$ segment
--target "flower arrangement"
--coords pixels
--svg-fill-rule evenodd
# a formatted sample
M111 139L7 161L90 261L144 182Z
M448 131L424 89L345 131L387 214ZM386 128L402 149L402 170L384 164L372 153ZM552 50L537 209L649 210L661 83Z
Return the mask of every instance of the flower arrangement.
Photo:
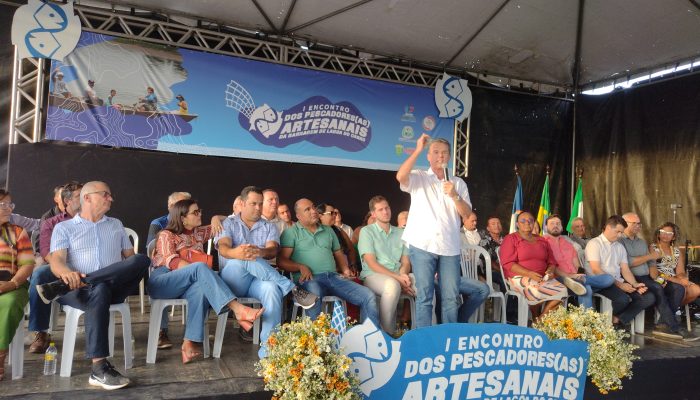
M588 342L589 360L587 375L602 394L606 394L610 391L617 390L622 388L621 380L626 377L632 377L632 362L639 358L632 353L638 346L629 343L625 340L630 335L624 331L615 329L612 325L609 316L581 306L577 307L570 305L568 308L560 307L546 314L538 321L534 323L533 327L542 331L551 339L561 339L582 340Z
M330 326L329 316L322 314L314 321L305 317L284 325L268 337L268 356L255 364L258 375L263 377L266 389L274 392L273 399L281 400L302 399L334 399L343 400L360 398L357 378L350 371L351 359L340 352L335 346L337 331Z

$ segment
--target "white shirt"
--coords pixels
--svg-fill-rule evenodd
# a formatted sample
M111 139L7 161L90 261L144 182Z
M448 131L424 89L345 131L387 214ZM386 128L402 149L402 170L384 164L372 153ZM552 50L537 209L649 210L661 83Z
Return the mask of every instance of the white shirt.
M597 261L604 272L614 277L619 283L624 281L621 275L620 268L623 263L627 265L627 254L623 245L617 241L613 242L608 241L603 234L590 240L586 246L585 252L586 258L585 269L588 275L593 275L589 262L592 261Z
M480 241L481 241L481 237L477 229L475 229L471 231L465 229L463 230L464 234L464 240L465 238L467 244L474 245L479 245Z
M407 223L402 239L410 246L441 256L452 256L459 255L461 245L460 232L461 220L454 201L443 192L443 183L437 177L431 169L426 171L420 170L414 170L410 172L408 184L399 186L401 190L411 195L411 204ZM460 177L451 177L450 181L454 183L455 190L459 196L463 200L471 207L469 195L466 183Z

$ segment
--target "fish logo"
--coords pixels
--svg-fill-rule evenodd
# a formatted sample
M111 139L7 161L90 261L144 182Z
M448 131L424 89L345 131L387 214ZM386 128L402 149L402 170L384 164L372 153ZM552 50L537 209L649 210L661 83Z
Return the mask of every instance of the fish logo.
M360 388L366 397L374 390L382 387L392 378L399 365L401 357L400 348L401 342L393 340L374 325L370 319L366 319L363 324L355 326L344 335L340 345L342 350L353 362L351 369L356 375L360 383Z
M439 116L443 118L452 118L461 121L468 117L471 111L472 103L472 96L466 80L461 79L444 74L436 84L435 89L435 103L440 112Z
M28 4L18 8L14 15L11 34L13 44L17 47L20 58L34 57L61 60L75 48L80 38L81 30L80 19L74 14L72 1L62 5L36 0L29 0Z

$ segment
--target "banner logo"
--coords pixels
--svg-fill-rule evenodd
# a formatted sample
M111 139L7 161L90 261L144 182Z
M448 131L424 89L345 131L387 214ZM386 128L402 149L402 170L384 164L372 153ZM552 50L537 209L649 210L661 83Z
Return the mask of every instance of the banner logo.
M262 144L283 148L295 143L306 141L322 147L330 147L334 146L347 151L356 152L362 150L368 146L371 140L371 124L354 104L347 102L334 103L322 96L313 96L284 111L277 111L267 104L256 106L252 96L241 84L232 80L226 87L226 106L238 111L239 124Z
M435 103L440 112L439 116L443 118L451 118L462 121L470 115L472 104L472 96L466 80L461 79L444 74L437 82L435 88Z
M20 58L34 57L61 60L75 48L80 38L81 28L79 18L74 14L72 2L62 5L35 0L29 0L28 4L18 8L14 15L11 32L12 42L17 47Z

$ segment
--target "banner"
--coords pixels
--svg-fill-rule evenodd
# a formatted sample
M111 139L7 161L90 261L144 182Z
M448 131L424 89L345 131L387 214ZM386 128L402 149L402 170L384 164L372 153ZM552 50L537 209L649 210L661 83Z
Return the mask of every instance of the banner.
M186 153L394 170L414 151L416 140L423 132L453 142L454 121L439 117L431 89L415 87L176 48L83 32L77 48L61 62L53 62L52 69L46 139ZM429 166L425 157L419 157L417 167L422 168Z
M588 360L587 342L564 340L551 341L539 330L503 324L444 324L410 331L395 341L367 320L347 331L341 342L341 350L353 360L351 369L358 377L362 394L368 399L394 399L411 400L434 399L516 399L526 400L583 399Z

